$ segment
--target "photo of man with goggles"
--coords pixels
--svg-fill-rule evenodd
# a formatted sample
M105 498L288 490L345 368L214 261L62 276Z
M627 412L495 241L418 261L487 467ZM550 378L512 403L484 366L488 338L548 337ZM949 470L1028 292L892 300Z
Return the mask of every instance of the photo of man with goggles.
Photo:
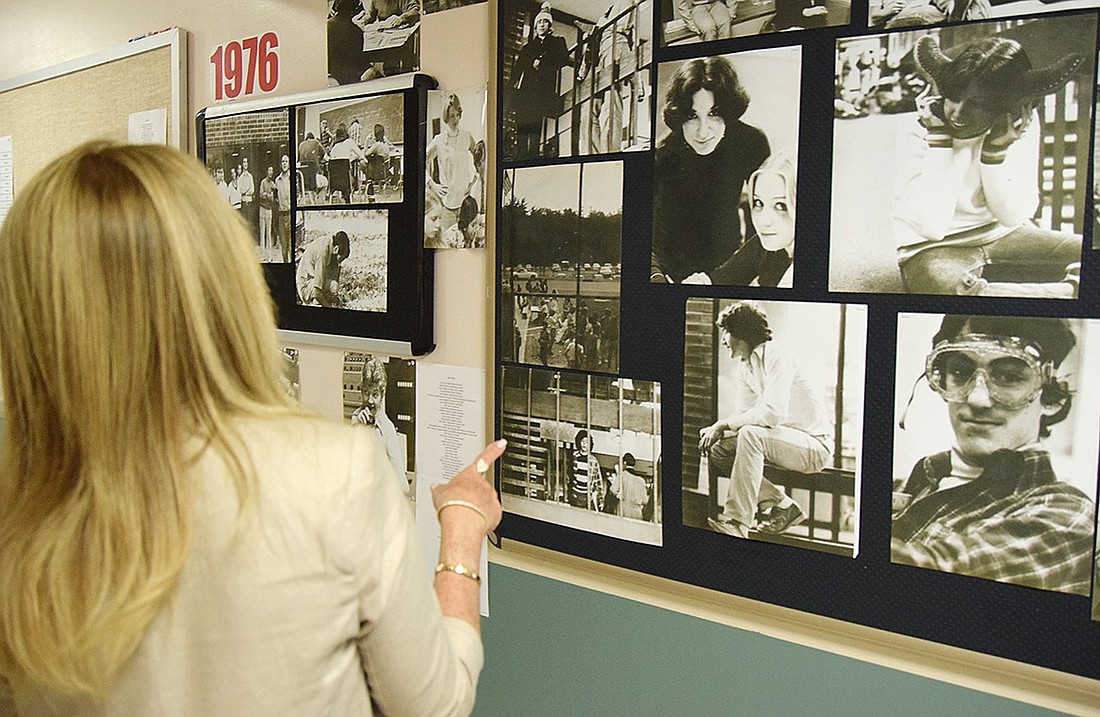
M1055 436L1051 430L1070 416L1075 392L1068 379L1085 378L1076 368L1084 364L1079 338L1099 329L1093 322L1055 318L949 315L942 318L924 360L923 371L907 402L899 390L901 418L895 450L925 450L944 442L946 449L920 458L894 492L891 555L894 562L1062 592L1088 595L1092 572L1097 457L1095 404L1076 418L1091 421L1091 431L1072 426ZM924 315L900 315L898 333L898 387L912 378L905 365L919 357L917 341L926 340L935 318ZM949 433L937 427L936 411L946 410ZM939 399L939 405L925 393L916 391L923 380ZM902 470L895 455L895 476Z

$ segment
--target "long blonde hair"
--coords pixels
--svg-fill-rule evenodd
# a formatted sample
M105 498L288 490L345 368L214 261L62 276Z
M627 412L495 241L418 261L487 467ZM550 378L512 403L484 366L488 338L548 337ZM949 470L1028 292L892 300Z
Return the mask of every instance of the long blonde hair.
M757 181L761 175L769 173L778 175L783 178L791 217L795 217L797 186L797 155L793 146L788 146L776 151L767 157L758 169L751 174L747 182L747 193L751 201Z
M184 448L194 437L225 454L243 506L251 489L250 466L230 418L293 411L279 383L281 369L271 303L249 233L196 160L170 148L91 142L51 163L21 190L0 232L0 370L6 407L6 428L0 467L0 673L16 691L44 688L65 694L105 696L175 584L188 551L192 487L187 473L197 454Z

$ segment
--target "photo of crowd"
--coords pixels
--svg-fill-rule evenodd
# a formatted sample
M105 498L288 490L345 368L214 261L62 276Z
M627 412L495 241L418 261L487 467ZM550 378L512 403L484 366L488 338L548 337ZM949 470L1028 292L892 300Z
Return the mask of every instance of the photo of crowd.
M829 289L847 291L1072 299L1078 295L1083 230L1091 217L1087 204L1088 143L1078 139L1091 136L1097 23L1095 14L1069 14L1022 21L973 23L927 30L837 40Z
M403 200L404 154L404 116L403 97L397 93L339 102L329 102L303 106L298 109L296 126L297 146L295 161L298 206L318 206L350 204L397 203Z
M504 1L505 24L518 30L508 41L510 60L505 66L504 127L501 150L507 159L588 155L650 149L650 136L653 0L612 0L607 4L578 0L566 0L555 3L524 0Z
M575 165L557 165L507 170L505 180L510 189L497 224L503 255L500 331L505 354L510 360L537 365L614 372L619 366L619 317L621 270L622 162L597 162Z
M686 305L685 355L694 357L684 365L683 489L684 523L741 539L760 540L854 557L858 549L860 465L863 416L867 312L864 305L691 298ZM804 346L816 346L814 354L807 357Z
M609 536L657 545L661 545L660 450L660 385L654 382L518 366L503 368L503 436L509 440L509 451L502 457L499 469L503 504L506 510Z
M289 113L284 110L230 116L209 120L205 123L206 133L205 163L221 194L231 206L238 210L254 233L260 260L266 263L286 263L290 261L293 239L291 231L291 195L293 184L287 139L289 132Z
M792 287L794 272L796 172L802 48L794 46L699 58L660 64L658 72L661 120L654 160L653 241L650 278L652 282Z
M296 300L299 305L376 312L387 312L388 234L388 214L385 210L367 209L330 209L298 212L298 240L295 259Z

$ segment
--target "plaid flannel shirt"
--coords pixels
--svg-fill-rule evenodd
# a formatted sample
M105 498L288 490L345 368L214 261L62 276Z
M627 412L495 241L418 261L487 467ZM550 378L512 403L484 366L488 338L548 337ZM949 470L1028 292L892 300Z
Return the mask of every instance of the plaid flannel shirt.
M1088 595L1092 568L1092 546L1095 517L1094 504L1084 493L1056 479L1046 450L1034 449L1017 451L1001 450L991 456L981 476L965 484L937 492L938 481L950 473L950 455L946 452L923 458L914 468L902 492L913 496L910 504L893 518L892 558L894 562L1062 592Z

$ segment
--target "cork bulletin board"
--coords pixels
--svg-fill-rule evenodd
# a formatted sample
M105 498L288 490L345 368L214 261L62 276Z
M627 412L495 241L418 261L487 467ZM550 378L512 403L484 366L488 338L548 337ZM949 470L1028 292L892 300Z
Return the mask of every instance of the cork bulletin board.
M169 146L182 147L186 136L184 113L186 101L186 31L176 28L130 42L123 46L12 79L0 84L0 136L12 136L15 191L49 161L82 142L102 138L123 142L127 141L129 116L133 113L167 108L167 137Z

